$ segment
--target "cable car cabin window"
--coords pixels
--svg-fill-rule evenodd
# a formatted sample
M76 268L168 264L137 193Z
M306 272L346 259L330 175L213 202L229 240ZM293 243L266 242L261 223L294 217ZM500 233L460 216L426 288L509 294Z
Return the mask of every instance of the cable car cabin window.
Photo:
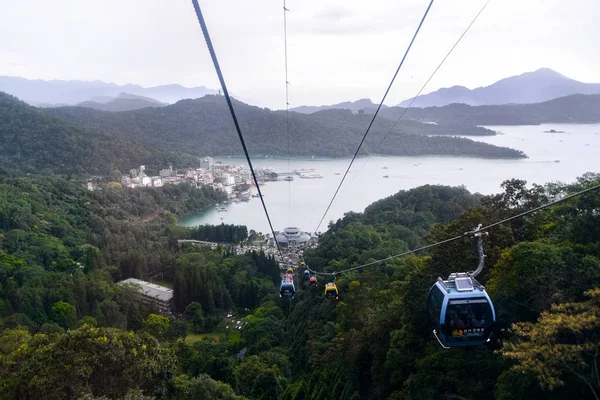
M427 306L430 320L434 326L435 324L436 330L440 322L440 316L443 303L444 299L444 295L437 285L434 285L431 290L430 293Z
M489 335L489 329L493 323L493 315L491 306L487 299L483 297L481 298L457 299L449 300L445 317L445 332L447 342L479 341L485 338Z

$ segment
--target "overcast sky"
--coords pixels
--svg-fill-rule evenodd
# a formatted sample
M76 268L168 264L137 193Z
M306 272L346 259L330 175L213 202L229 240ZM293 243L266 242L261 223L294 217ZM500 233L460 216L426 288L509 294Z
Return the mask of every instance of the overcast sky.
M215 88L219 85L190 0L0 0L0 74L43 79L101 80L120 84L135 83L146 86L174 83ZM287 0L290 97L291 106L328 104L368 97L378 103L427 5L429 0ZM426 89L426 93L442 87L461 85L471 88L488 85L502 78L547 66L574 79L589 82L600 82L600 0L493 0ZM285 108L282 0L199 0L230 91L256 104L273 108ZM414 95L482 6L485 0L436 0L386 103L392 105Z

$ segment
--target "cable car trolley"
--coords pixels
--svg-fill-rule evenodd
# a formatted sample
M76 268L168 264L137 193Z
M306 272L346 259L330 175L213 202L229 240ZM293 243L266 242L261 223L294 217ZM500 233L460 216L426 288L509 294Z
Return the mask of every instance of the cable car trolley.
M326 299L331 300L337 300L339 295L337 287L335 283L333 282L328 282L325 287L325 291L324 292Z
M304 279L304 280L308 281L310 278L310 271L307 269L305 269L303 273Z
M444 348L478 345L488 342L492 334L496 319L494 306L484 287L474 278L483 270L485 256L483 251L482 236L483 232L478 232L480 225L474 232L477 239L478 249L480 260L477 269L471 272L452 273L446 280L439 278L429 291L427 304L428 312L434 335Z
M280 297L285 298L293 298L295 294L295 288L293 283L294 282L289 280L285 280L281 282L280 289Z

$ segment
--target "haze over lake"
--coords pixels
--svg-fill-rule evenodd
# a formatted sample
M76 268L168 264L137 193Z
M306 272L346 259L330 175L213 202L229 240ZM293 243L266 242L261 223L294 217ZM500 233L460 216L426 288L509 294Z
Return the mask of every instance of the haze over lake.
M600 172L600 124L544 124L536 126L500 126L488 127L502 134L476 139L495 145L511 147L525 152L529 158L517 160L494 160L477 158L428 156L422 157L391 157L379 156L357 159L319 231L326 230L328 221L340 218L348 211L360 211L373 202L391 195L401 190L428 184L436 184L456 186L463 185L472 192L487 194L500 192L501 181L513 178L525 179L528 183L543 184L552 181L569 182L586 172ZM280 230L293 224L307 231L314 231L349 163L350 159L297 159L286 159L252 159L255 168L272 167L277 172L288 172L293 169L314 168L323 179L300 179L296 176L293 182L268 182L261 187L275 230ZM227 212L217 212L215 207L200 213L186 217L179 222L183 225L194 226L201 224L239 224L261 232L268 232L269 228L259 199L253 198L247 203L236 203L227 205ZM245 158L214 158L229 164L246 165ZM566 133L544 133L552 129Z

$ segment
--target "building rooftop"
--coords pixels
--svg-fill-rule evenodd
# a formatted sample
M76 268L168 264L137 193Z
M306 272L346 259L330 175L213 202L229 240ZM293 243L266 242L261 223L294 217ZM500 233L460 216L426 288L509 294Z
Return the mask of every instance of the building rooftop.
M295 241L299 244L303 244L308 242L311 238L311 236L305 232L303 232L297 227L287 227L281 232L276 232L276 240L280 243L286 244L291 241Z
M173 297L173 290L163 286L158 285L148 282L144 281L134 278L129 278L122 281L118 282L118 284L135 284L140 286L140 291L145 295L163 302L169 302Z

